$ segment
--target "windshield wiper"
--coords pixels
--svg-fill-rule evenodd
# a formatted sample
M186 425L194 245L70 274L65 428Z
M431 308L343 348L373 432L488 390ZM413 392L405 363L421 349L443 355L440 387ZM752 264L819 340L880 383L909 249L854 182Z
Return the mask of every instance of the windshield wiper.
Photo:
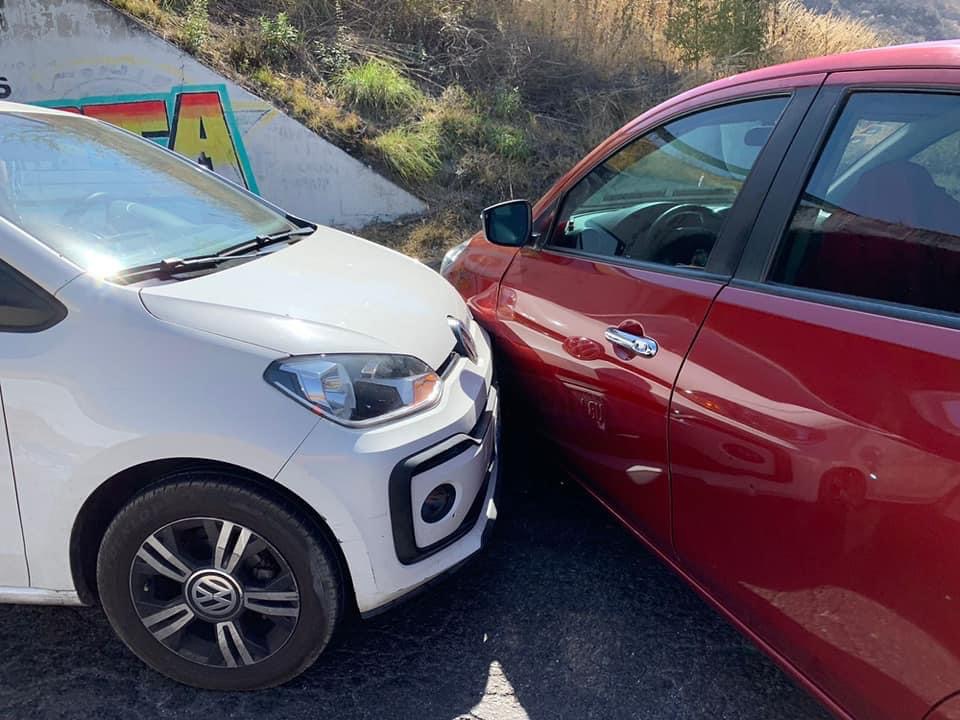
M311 225L294 228L266 235L259 235L252 239L224 249L216 254L217 257L230 257L244 254L254 250L258 250L272 244L286 241L293 237L309 235L315 232L317 228Z
M148 264L126 268L113 275L112 278L123 282L129 283L157 277L173 277L180 274L214 268L222 263L259 257L260 253L241 254L227 256L218 254L192 257L188 258L169 258Z
M258 257L264 253L259 253L260 249L272 244L286 241L293 237L311 234L316 231L316 227L309 225L307 226L294 228L267 235L258 235L254 239L242 242L213 254L183 258L169 258L143 265L127 268L113 275L114 279L129 283L157 277L172 277L179 274L213 268L224 262Z

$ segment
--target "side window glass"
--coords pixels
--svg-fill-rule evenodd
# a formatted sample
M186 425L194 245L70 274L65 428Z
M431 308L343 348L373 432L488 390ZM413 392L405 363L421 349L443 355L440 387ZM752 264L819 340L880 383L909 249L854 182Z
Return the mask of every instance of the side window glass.
M960 271L960 96L939 93L856 93L848 101L802 194L769 279L773 282L942 311L960 312L960 292L956 292Z
M912 158L913 162L926 169L930 174L934 182L956 200L960 200L960 167L956 164L960 156L960 127L956 127L956 131L922 150Z
M780 97L741 102L696 113L662 126L630 143L591 171L567 194L548 245L604 257L629 259L690 268L705 268L726 216L789 99Z
M62 318L63 308L58 302L6 264L0 262L0 332L29 332L44 329Z
M875 147L903 126L903 122L893 121L880 121L868 119L860 119L852 129L851 136L840 158L838 169L838 173L845 171Z

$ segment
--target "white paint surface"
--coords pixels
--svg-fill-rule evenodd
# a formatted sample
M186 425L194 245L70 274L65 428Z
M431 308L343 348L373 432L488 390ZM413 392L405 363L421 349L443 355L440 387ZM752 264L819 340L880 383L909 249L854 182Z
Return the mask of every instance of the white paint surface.
M223 87L225 115L237 137L230 137L240 157L246 156L252 189L296 215L328 225L355 229L373 221L423 212L423 203L259 98L232 83L99 0L19 0L0 4L0 99L31 103L79 101L71 104L101 106L105 103L168 98L168 121L172 130L177 92ZM244 177L222 162L215 170L242 183ZM197 132L183 124L184 135ZM172 140L160 137L155 140L168 145Z

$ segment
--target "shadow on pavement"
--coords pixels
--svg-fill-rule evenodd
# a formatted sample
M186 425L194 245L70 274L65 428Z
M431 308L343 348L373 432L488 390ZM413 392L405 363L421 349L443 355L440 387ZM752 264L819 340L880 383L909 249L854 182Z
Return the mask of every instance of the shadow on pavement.
M616 524L584 492L513 456L506 458L501 518L491 546L446 583L371 622L351 624L312 669L286 687L257 693L221 694L182 687L148 670L115 638L99 610L0 606L0 718L240 718L348 718L442 720L464 717L504 720L655 718L790 720L825 718L827 713Z

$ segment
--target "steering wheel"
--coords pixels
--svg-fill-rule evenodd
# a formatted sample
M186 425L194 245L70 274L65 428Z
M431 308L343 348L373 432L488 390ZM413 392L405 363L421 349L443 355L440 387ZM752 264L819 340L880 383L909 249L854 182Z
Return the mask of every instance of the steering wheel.
M679 204L667 210L651 223L646 234L647 259L657 262L665 262L664 256L670 254L671 246L677 241L697 236L713 236L710 245L716 240L722 221L715 211L703 205L691 204ZM684 218L692 218L693 222L678 222Z
M113 199L109 193L102 191L98 191L90 194L78 201L74 203L61 214L60 223L69 227L78 219L90 210L100 204L104 204L105 217L105 221L108 222L106 215L107 206Z

